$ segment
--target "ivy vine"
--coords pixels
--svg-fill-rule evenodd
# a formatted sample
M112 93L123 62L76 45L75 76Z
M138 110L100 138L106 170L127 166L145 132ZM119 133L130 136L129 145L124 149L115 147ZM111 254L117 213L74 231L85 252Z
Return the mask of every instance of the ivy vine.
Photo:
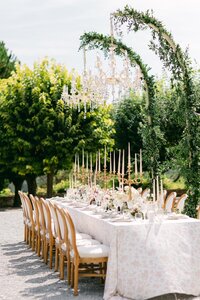
M152 38L148 47L155 52L159 56L165 67L167 67L171 72L173 76L173 82L175 83L178 90L183 86L185 94L185 100L184 105L180 108L180 112L185 120L185 129L182 141L182 151L180 155L184 157L186 162L183 171L186 176L187 185L189 196L189 200L187 201L185 211L191 216L196 216L196 207L200 200L200 188L199 190L200 182L200 157L199 153L200 147L199 120L199 116L196 112L199 105L199 99L195 95L195 91L192 77L193 73L189 57L187 52L183 52L178 44L175 43L171 34L167 31L162 22L161 22L154 17L152 11L140 12L126 5L123 10L118 10L113 14L115 23L115 25L121 28L122 25L126 24L128 31L134 31L150 29L152 34Z

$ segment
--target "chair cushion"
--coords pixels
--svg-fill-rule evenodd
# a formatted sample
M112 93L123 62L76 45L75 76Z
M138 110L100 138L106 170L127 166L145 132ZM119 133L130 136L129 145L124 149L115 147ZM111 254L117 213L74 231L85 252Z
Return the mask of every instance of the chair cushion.
M77 247L79 254L80 257L83 258L93 258L108 257L109 253L109 247L108 247L104 245L100 244L101 245L93 245L79 246ZM71 255L73 258L74 254L73 251L71 251Z
M92 237L90 235L83 233L76 232L76 240L85 239L92 239Z
M83 246L96 245L100 245L100 242L94 239L80 239L82 240L78 240L76 241L77 247L79 246ZM61 249L65 251L67 250L66 243L64 243L61 245Z

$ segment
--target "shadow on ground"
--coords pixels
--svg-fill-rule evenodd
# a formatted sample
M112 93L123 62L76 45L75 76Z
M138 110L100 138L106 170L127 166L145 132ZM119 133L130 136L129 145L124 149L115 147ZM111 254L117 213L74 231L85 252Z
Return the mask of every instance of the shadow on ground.
M59 280L58 272L54 272L54 269L50 270L48 266L43 263L42 259L37 256L24 242L18 242L20 243L6 244L1 245L1 249L3 250L3 256L7 257L9 264L9 272L11 276L15 276L20 282L20 277L23 278L23 288L24 289L20 290L21 298L42 299L52 299L58 300L65 299L74 299L73 292L71 288L67 284L66 280ZM77 297L82 300L86 299L91 300L98 300L103 299L104 284L100 283L100 279L96 278L92 279L81 278L79 283L80 295ZM66 279L66 273L65 276Z

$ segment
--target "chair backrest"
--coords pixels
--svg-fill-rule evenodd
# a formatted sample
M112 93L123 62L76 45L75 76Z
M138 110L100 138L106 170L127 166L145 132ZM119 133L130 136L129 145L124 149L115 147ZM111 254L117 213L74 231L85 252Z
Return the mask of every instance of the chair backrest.
M66 221L68 232L68 244L70 251L73 251L75 256L79 257L79 254L76 243L76 232L74 224L72 219L67 209L63 209L63 213Z
M141 194L142 198L146 198L149 193L150 195L150 190L151 189L147 188L143 190Z
M54 204L52 201L49 201L49 205L51 216L52 220L53 218L54 226L54 232L53 232L55 236L53 237L57 238L58 237L60 241L61 237L60 232L60 228L58 220L57 212Z
M163 199L161 196L161 192L160 195L160 203L161 207L165 207L164 206L166 200L167 190L163 190Z
M44 221L46 232L49 233L50 236L52 236L52 230L51 217L50 210L48 204L48 202L42 198L41 197L42 208L43 206L44 217Z
M33 225L35 224L33 216L33 210L32 203L29 197L24 193L23 192L23 196L27 210L28 218L32 225Z
M185 201L188 197L188 195L187 194L183 194L183 196L182 194L178 201L176 205L176 209L181 213L183 211L185 203Z
M61 208L56 204L54 204L55 210L56 210L57 218L60 230L60 237L61 243L66 243L67 246L68 243L68 231L67 226L64 215L63 216L63 212Z
M34 209L35 220L35 224L38 226L38 229L40 225L39 220L39 212L35 197L31 194L29 195Z
M23 192L19 191L18 190L18 194L19 194L22 205L23 215L26 220L28 218L28 214L26 204L24 199Z
M171 192L167 197L165 202L164 209L168 212L172 212L173 205L176 197L176 192Z
M40 199L36 198L35 197L37 207L38 207L39 216L39 220L40 230L41 230L45 231L45 227L46 229L45 224L44 215L42 203Z

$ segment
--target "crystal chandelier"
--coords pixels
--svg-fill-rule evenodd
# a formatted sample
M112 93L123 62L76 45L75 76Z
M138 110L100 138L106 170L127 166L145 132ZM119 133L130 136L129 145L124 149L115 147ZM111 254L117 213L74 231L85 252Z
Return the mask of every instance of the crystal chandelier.
M78 88L77 83L76 76L73 72L72 76L70 92L68 87L64 86L62 96L63 101L70 107L77 107L78 111L80 112L81 103L84 107L84 118L86 118L86 113L89 106L90 111L91 110L110 101L110 102L117 103L121 100L129 96L131 90L136 90L140 89L141 85L141 72L139 68L136 72L136 77L134 81L134 76L131 70L131 64L126 51L124 53L124 57L122 66L122 70L118 73L117 67L117 63L115 55L114 34L112 14L110 16L110 28L111 44L108 57L109 59L108 67L108 71L105 71L105 68L99 54L97 54L95 67L96 71L94 74L86 69L86 48L83 49L84 57L84 69L83 73L81 77L80 88Z

